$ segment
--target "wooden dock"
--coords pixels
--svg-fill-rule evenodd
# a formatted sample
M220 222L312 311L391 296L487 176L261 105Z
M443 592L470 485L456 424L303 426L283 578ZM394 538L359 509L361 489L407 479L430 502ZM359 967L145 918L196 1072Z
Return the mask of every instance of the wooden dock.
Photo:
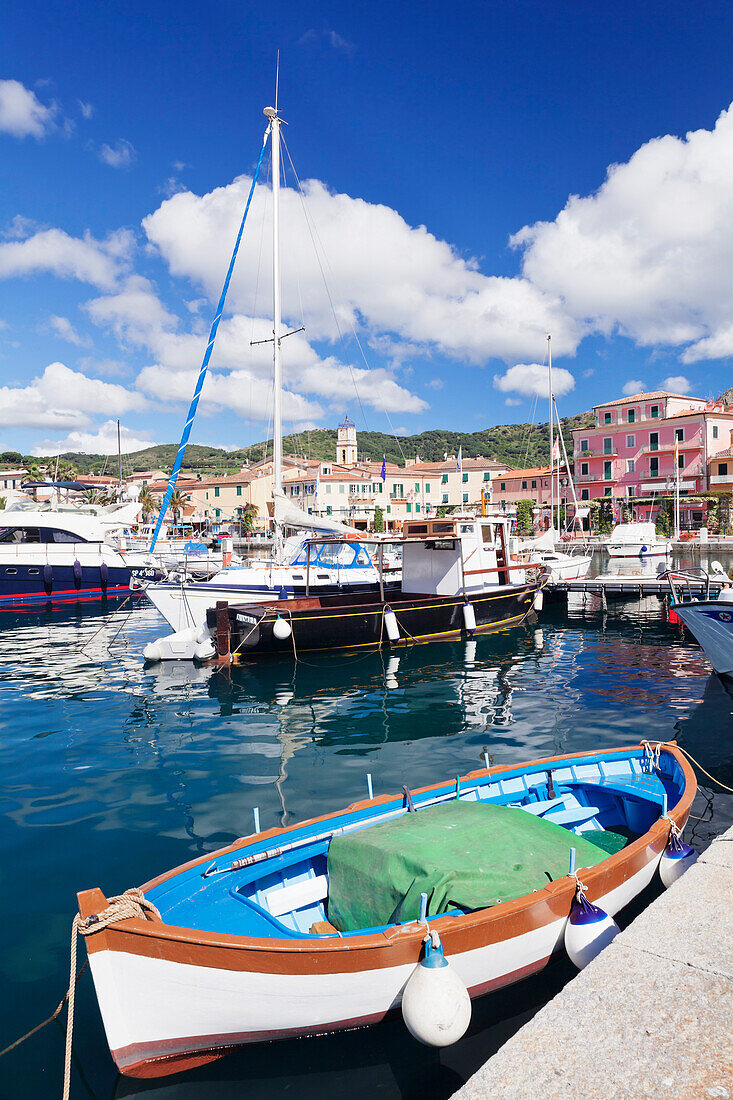
M652 577L614 576L603 576L598 578L567 581L549 581L545 591L548 598L567 597L571 594L590 594L603 598L642 598L655 595L661 599L670 595L669 582ZM696 598L704 597L707 588L704 581L697 582L692 581L684 586L684 592ZM710 579L710 594L717 597L725 579Z

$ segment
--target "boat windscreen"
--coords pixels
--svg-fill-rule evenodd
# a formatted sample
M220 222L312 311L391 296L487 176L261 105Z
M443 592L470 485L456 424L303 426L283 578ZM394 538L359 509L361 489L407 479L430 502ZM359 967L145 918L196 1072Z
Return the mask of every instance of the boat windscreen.
M418 919L421 893L427 893L429 917L457 908L466 911L486 908L536 891L568 873L570 848L576 848L576 867L590 867L608 857L608 852L584 837L520 809L487 803L454 800L347 835L332 838L328 855L329 898L328 919L339 931L346 932Z

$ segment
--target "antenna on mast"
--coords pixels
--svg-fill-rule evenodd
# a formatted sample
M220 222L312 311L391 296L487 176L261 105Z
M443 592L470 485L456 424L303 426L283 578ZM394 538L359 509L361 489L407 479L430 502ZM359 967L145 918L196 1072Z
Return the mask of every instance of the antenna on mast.
M278 108L279 78L279 54L280 52L278 48L276 58L276 70L275 93L275 112Z

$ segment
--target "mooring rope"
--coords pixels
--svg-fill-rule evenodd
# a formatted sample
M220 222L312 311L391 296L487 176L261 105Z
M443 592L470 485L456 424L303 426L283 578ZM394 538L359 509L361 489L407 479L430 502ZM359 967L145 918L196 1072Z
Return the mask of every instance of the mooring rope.
M647 740L642 740L641 744L644 749L652 759L652 763L654 767L658 767L659 757L660 752L663 747L673 747L677 749L687 757L693 765L699 769L707 778L727 792L733 794L733 789L712 775L684 748L674 741L662 742L657 742L653 743Z
M145 918L147 913L162 921L162 917L154 904L147 899L139 888L130 888L121 895L110 898L107 907L98 914L92 914L84 919L77 913L72 921L70 951L69 986L67 992L52 1015L0 1052L0 1057L10 1052L57 1018L68 1000L67 1022L64 1067L63 1100L70 1100L72 1044L76 985L90 964L88 959L80 970L76 973L78 935L86 937L92 935L117 922L135 918Z

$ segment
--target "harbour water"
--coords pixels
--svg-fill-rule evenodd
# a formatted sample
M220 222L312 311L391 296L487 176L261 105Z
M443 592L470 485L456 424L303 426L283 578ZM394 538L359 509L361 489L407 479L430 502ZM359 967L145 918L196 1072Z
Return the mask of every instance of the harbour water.
M468 642L417 646L400 654L398 665L379 653L358 657L276 661L221 671L177 665L142 668L140 650L165 627L156 612L138 604L128 616L129 605L108 621L101 611L32 612L0 619L2 770L0 782L0 886L5 929L1 951L0 1048L49 1015L67 987L70 927L77 889L100 885L109 896L251 831L254 805L265 827L325 812L366 795L366 772L372 773L375 793L425 784L476 768L485 749L501 764L562 752L618 746L647 739L677 739L708 770L733 786L733 696L713 674L697 644L663 619L657 599L604 609L590 600L549 608L539 623ZM445 1098L574 974L561 958L542 975L476 1003L469 1034L455 1047L437 1053L415 1044L398 1018L363 1032L259 1046L182 1076L143 1083L120 1079L108 1054L91 982L86 974L78 986L72 1097L103 1099L130 1096L210 1100L234 1096L320 1098ZM42 1100L60 1091L64 1030L56 1022L0 1062L0 1096ZM733 795L702 793L695 802L694 843L701 847L733 821ZM714 553L728 567L733 559Z

